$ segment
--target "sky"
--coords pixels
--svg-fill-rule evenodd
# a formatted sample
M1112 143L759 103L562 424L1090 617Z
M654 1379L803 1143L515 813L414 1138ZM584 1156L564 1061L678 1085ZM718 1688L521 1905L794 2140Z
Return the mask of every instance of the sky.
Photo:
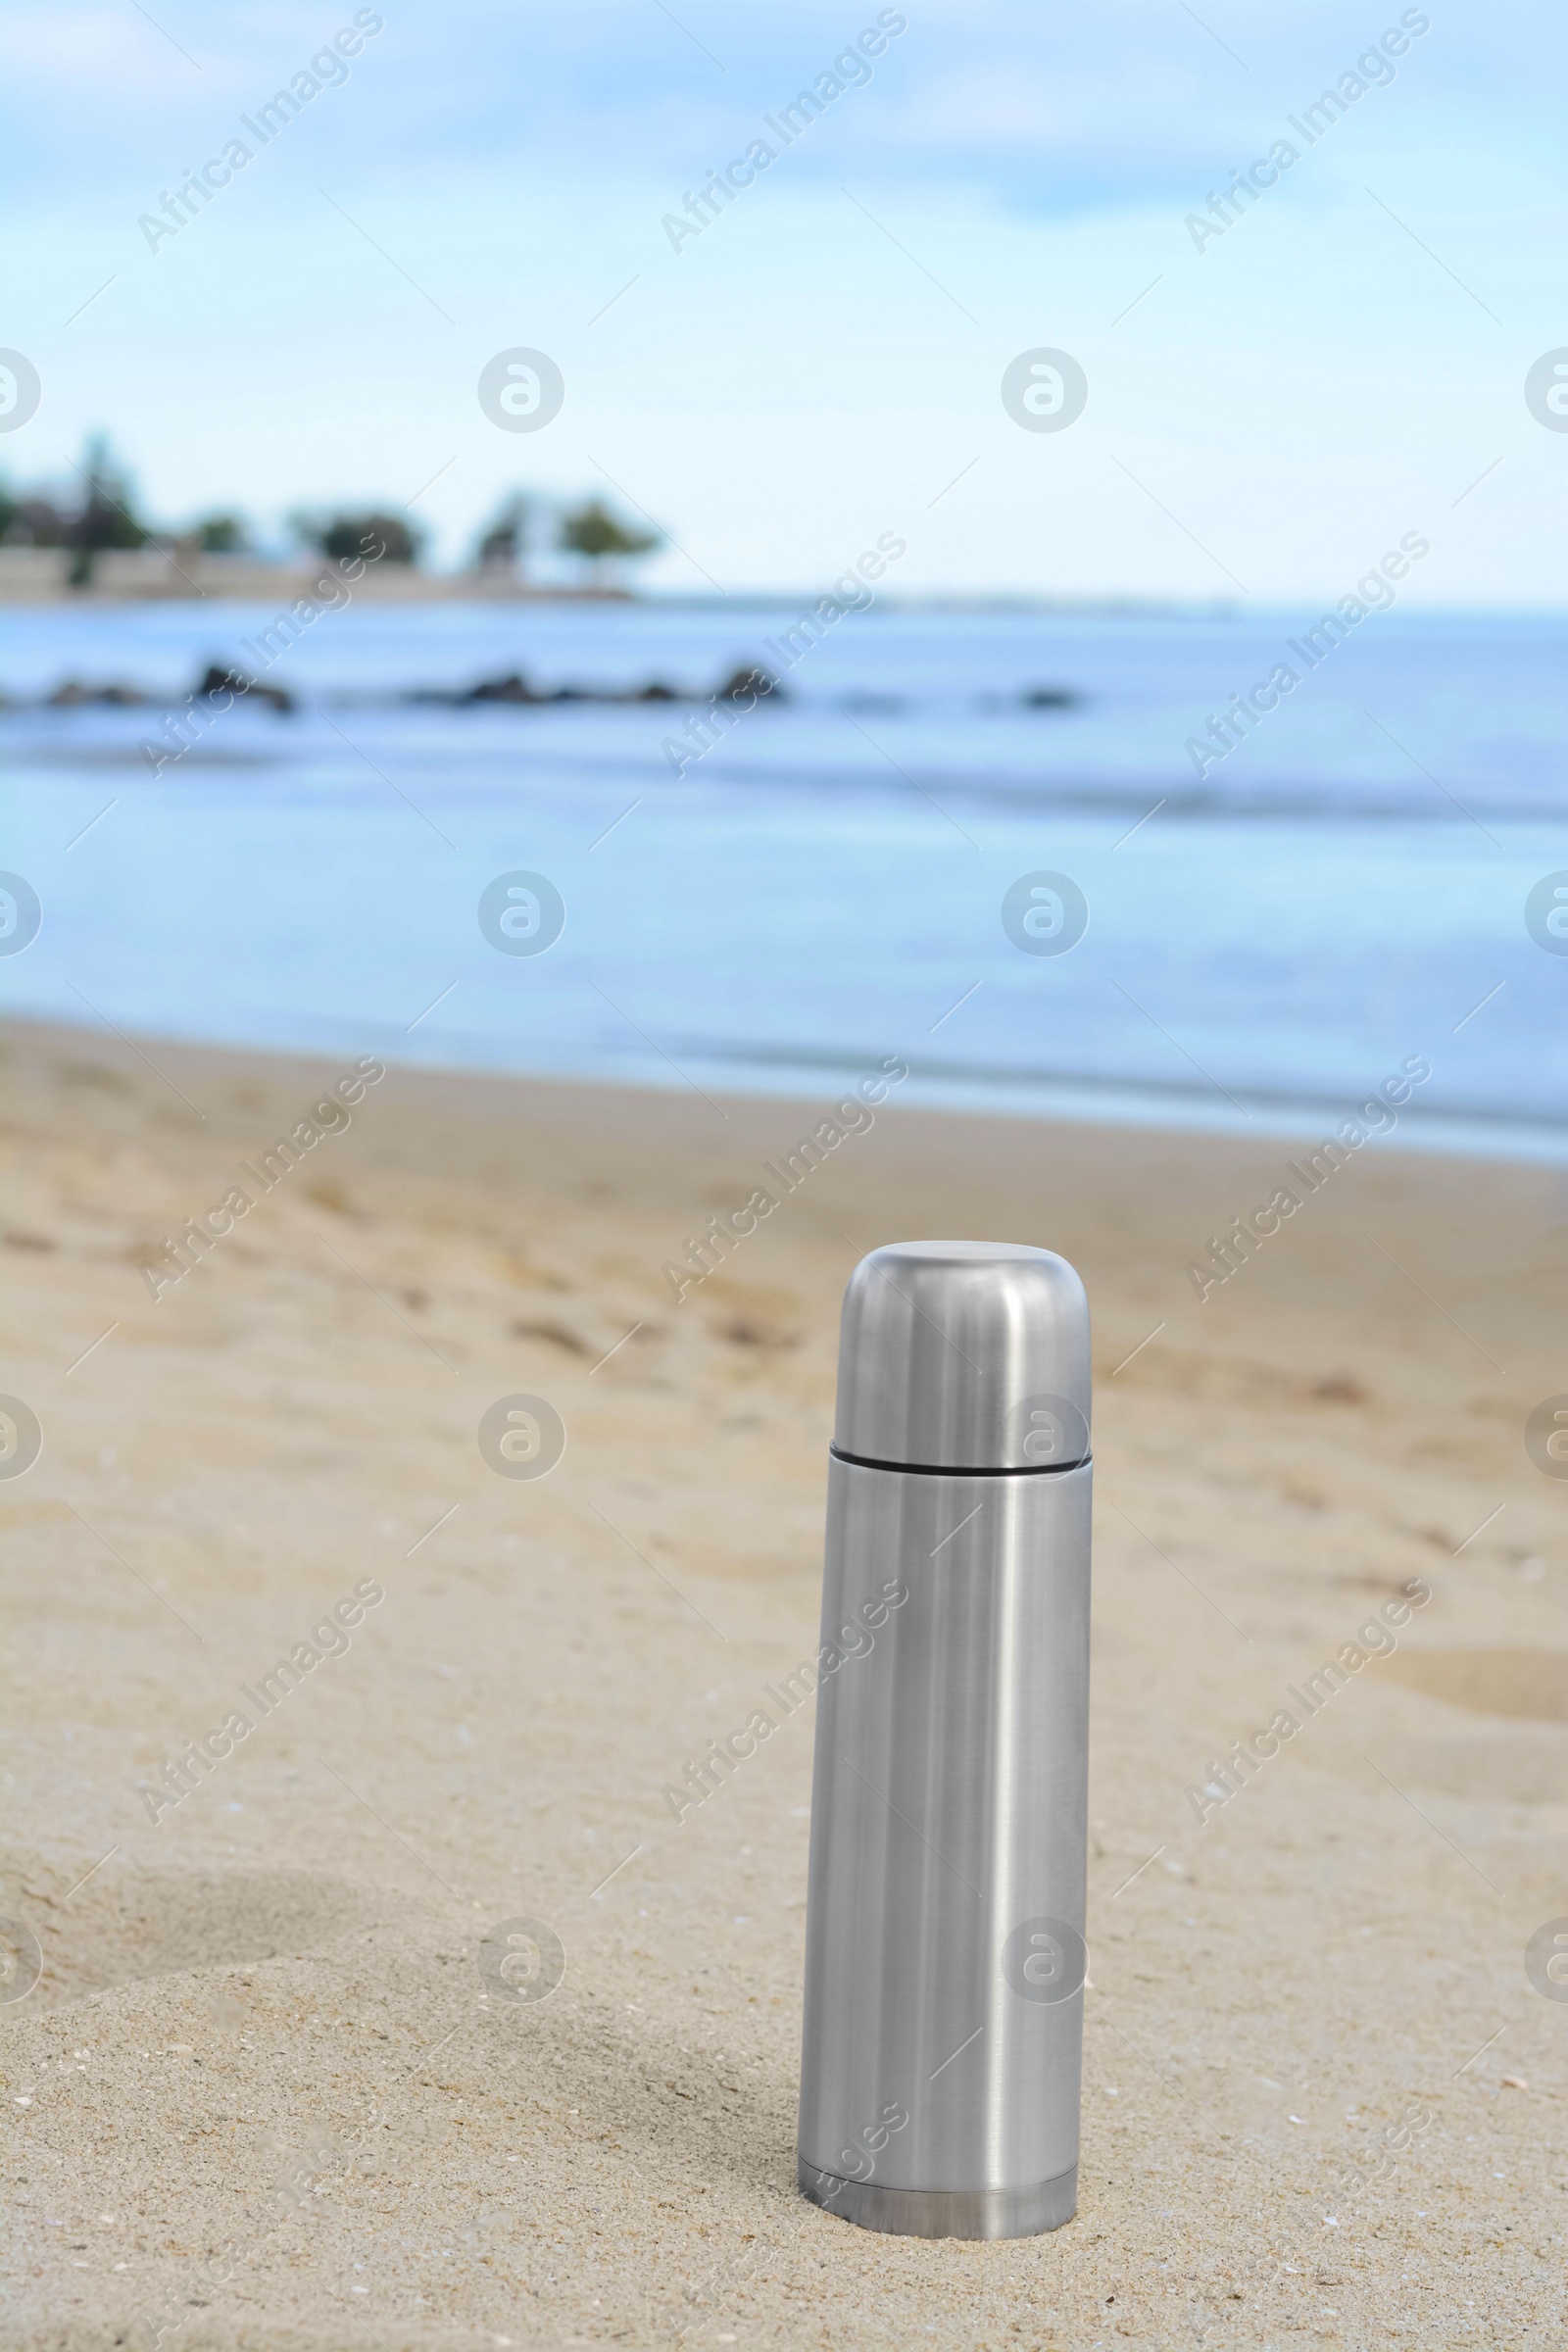
M1340 0L1294 6L1184 0L963 0L720 5L714 0L347 5L345 1L53 0L4 9L4 346L37 369L37 412L0 436L0 474L14 485L69 475L90 430L105 427L160 521L239 507L270 534L294 508L376 502L423 522L437 562L456 563L505 494L600 495L669 535L645 579L666 593L804 589L828 582L887 533L905 540L899 591L1289 605L1338 595L1408 532L1432 542L1405 601L1451 607L1561 606L1568 433L1525 384L1535 363L1568 343L1560 11ZM510 430L480 404L483 370L514 351L541 352L560 373L561 408L545 424ZM728 202L691 220L686 198L761 141ZM211 197L161 219L165 199L216 158ZM1267 182L1215 218L1209 201L1259 161ZM1004 401L1014 362L1045 429ZM1058 424L1062 384L1082 384L1082 412ZM820 108L770 129L803 89ZM298 104L248 129L280 89Z

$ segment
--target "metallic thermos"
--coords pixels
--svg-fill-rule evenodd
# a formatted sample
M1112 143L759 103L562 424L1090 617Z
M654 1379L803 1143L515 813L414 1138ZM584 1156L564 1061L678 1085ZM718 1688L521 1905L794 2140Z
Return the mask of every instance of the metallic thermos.
M1083 2007L1091 1510L1089 1317L1082 1282L1061 1256L1027 1246L930 1241L879 1248L857 1266L844 1300L836 1428L830 1467L809 1865L799 2179L806 2196L863 2228L928 2236L997 2238L1034 2234L1067 2223L1076 2206Z

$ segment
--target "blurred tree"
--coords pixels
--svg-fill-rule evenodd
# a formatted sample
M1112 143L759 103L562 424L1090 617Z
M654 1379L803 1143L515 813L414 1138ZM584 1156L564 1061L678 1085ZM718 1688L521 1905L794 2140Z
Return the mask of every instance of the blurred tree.
M4 503L6 518L0 534L6 544L59 549L71 545L73 519L67 510L51 498L36 493L15 499L7 497Z
M132 490L126 477L113 463L106 435L90 437L80 471L84 486L81 506L70 524L68 543L75 552L68 576L68 586L89 586L98 555L106 551L141 547L152 535L131 511Z
M223 555L252 553L252 544L244 519L231 514L220 513L201 518L195 527L195 534L202 553Z
M291 517L291 525L305 544L313 546L332 562L343 563L352 561L384 562L414 565L418 562L425 534L400 516L373 510L361 513L339 513L324 520L320 516L299 515Z
M504 570L520 579L526 568L527 529L530 513L529 501L518 491L504 499L491 521L477 539L475 553L476 565L481 570Z
M563 550L584 558L597 577L608 560L642 557L661 546L663 534L656 530L644 531L620 523L599 499L590 499L578 507L567 511L562 517L558 543Z

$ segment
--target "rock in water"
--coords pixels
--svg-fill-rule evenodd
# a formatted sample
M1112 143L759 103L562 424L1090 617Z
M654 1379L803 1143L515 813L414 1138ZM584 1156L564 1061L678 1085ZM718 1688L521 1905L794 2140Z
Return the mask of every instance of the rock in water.
M267 705L281 713L291 712L295 707L293 698L285 689L274 685L264 685L243 672L215 664L209 666L194 690L194 698L228 693L236 697L247 696Z
M747 702L769 697L778 702L790 699L780 681L762 667L749 666L737 670L717 691L714 699L720 701Z
M535 694L521 673L514 672L493 678L478 681L463 699L469 702L530 705L549 699Z

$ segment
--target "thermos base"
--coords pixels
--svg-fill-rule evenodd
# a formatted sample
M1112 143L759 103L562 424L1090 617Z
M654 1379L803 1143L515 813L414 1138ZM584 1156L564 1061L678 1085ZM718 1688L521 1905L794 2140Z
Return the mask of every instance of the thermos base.
M999 2239L1029 2236L1055 2230L1072 2219L1077 2205L1077 2166L1048 2180L1024 2187L972 2190L927 2190L891 2187L871 2180L852 2180L817 2169L803 2158L798 2161L798 2182L806 2197L853 2224L878 2231L935 2238Z

